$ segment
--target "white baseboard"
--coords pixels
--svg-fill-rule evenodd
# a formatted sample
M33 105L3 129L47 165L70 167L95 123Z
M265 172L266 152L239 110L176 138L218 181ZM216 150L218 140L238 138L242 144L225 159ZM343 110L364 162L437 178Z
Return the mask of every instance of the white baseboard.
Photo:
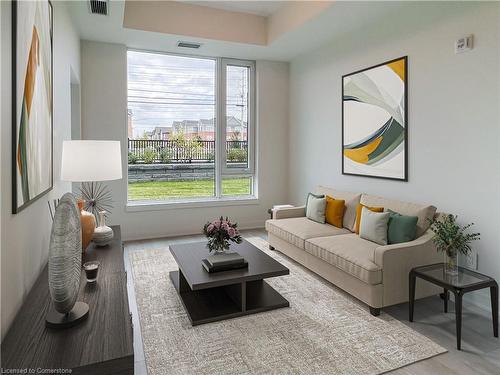
M176 237L180 236L201 235L201 230L199 231L188 230L184 232L178 232L174 234L165 234L145 236L128 236L122 235L123 242L133 241L148 240L152 240L156 239ZM241 230L264 229L264 224L260 221L250 222L239 225L239 229Z

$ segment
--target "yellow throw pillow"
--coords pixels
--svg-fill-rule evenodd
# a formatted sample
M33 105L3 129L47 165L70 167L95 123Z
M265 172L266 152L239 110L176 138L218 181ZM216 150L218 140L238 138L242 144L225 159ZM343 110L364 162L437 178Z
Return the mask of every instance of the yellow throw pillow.
M358 204L357 207L357 211L355 229L355 233L358 234L359 234L360 225L362 208L364 207L372 211L373 212L383 212L385 208L381 207L370 207L360 204Z
M325 211L326 223L333 225L339 228L343 228L343 218L345 210L345 200L339 200L327 195L326 198L326 209Z

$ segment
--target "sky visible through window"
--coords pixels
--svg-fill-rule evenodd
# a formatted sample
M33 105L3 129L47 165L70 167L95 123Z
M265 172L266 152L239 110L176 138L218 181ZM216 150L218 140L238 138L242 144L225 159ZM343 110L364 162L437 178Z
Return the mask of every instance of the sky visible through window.
M157 127L170 128L170 131L175 132L175 122L181 122L186 120L197 121L206 120L200 124L205 124L205 130L215 117L215 101L216 61L212 59L197 58L164 54L133 51L128 51L128 98L129 120L131 124L129 131L129 138L140 138ZM245 69L228 69L227 78L227 98L226 115L234 118L245 126L247 119L248 73ZM209 133L200 133L202 138L210 139Z

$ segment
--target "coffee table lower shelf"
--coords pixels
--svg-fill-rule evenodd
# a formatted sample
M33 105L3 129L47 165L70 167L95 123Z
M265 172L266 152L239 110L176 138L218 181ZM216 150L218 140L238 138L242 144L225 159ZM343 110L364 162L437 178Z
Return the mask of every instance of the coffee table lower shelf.
M170 277L182 301L189 318L193 326L218 321L252 314L285 307L289 307L289 302L267 283L263 280L252 281L199 290L191 290L184 277L179 271L170 271Z

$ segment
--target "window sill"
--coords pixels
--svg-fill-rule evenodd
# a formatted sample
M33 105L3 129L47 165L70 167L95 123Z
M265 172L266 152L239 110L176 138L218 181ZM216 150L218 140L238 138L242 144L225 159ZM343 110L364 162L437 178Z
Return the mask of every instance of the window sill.
M200 200L192 199L194 200L150 201L129 201L125 207L126 212L133 212L152 211L185 208L193 208L216 207L230 206L253 205L259 204L259 199L253 196L246 196L244 197L205 198Z

